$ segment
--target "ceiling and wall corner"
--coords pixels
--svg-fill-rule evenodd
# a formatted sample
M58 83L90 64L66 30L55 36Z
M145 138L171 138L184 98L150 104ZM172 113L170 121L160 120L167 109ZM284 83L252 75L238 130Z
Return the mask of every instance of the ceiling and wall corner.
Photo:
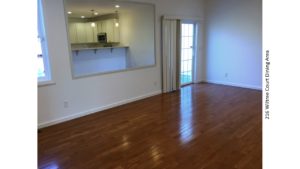
M129 102L135 100L156 94L161 93L161 35L161 15L183 16L203 18L203 0L139 0L138 2L154 3L156 7L156 31L155 29L156 66L147 68L128 71L89 77L76 79L72 79L70 63L70 53L68 45L66 22L64 6L63 0L52 0L50 1L44 0L44 9L46 33L48 37L48 50L51 63L54 85L43 86L38 88L38 126L43 127L78 117Z

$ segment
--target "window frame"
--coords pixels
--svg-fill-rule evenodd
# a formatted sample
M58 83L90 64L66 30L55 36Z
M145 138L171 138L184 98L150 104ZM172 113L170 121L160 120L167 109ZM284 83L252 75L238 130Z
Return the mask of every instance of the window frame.
M48 53L48 47L46 29L44 20L44 16L43 5L42 0L38 0L37 18L37 28L38 38L40 42L42 54L43 62L44 66L44 70L45 76L41 77L37 77L38 79L38 86L42 86L51 84L55 84L54 83L52 80L52 75L50 65L51 65ZM36 57L38 57L37 55Z

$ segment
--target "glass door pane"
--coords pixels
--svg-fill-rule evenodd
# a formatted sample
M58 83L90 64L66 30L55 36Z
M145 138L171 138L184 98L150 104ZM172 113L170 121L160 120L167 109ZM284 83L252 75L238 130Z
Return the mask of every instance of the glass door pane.
M192 83L193 79L192 80L193 72L193 58L194 50L193 46L194 44L194 24L184 23L181 26L182 33L181 34L181 72L180 70L181 85Z

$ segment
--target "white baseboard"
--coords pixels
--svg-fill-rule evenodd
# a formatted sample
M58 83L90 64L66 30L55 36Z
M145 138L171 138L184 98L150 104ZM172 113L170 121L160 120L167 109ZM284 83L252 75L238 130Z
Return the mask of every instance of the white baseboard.
M160 90L158 91L152 92L147 94L132 98L124 100L114 103L108 105L95 108L87 110L87 111L82 112L78 113L68 116L53 120L45 122L38 124L38 129L46 127L53 125L67 121L81 117L101 111L111 108L126 104L132 102L146 98L156 95L160 94L163 92Z
M204 82L216 84L226 85L231 86L245 88L257 90L262 90L262 87L260 86L251 85L239 83L234 83L222 81L208 80L204 80L206 81L202 81Z

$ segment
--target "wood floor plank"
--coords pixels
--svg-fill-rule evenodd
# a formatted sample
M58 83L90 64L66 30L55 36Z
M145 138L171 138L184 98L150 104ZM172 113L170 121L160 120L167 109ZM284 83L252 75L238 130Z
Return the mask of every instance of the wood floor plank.
M204 83L185 86L179 91L155 96L107 110L76 119L56 125L41 129L38 135L38 168L43 169L167 169L262 169L262 91Z

